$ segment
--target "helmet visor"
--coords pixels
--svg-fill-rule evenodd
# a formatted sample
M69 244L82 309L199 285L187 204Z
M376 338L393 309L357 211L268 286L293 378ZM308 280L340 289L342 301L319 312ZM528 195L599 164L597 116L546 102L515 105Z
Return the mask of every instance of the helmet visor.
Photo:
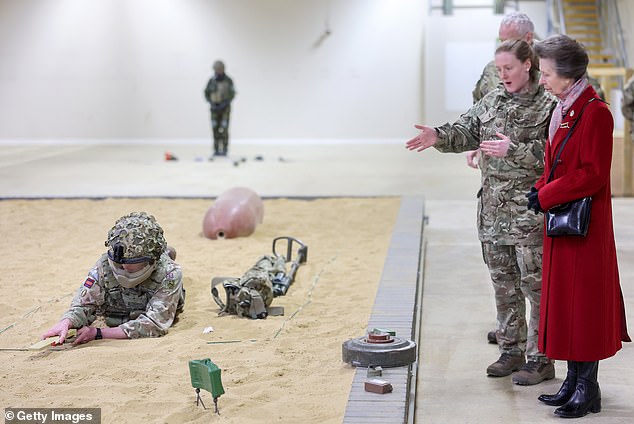
M109 249L107 253L109 259L113 262L120 264L135 264L145 262L154 263L153 258L149 256L143 256L132 258L126 258L121 255L116 254L116 250Z

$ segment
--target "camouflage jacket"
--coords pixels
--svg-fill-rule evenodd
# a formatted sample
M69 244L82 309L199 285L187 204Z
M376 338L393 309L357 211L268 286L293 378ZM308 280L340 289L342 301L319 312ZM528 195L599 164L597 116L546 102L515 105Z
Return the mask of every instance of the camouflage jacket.
M634 75L626 84L623 90L623 94L621 106L621 110L624 117L630 121L634 121Z
M205 99L212 105L222 105L223 108L229 105L235 96L235 90L233 80L225 74L223 79L219 79L214 76L209 80L204 92Z
M89 325L96 319L96 315L103 315L108 326L119 326L129 338L150 337L158 337L166 334L178 313L183 310L185 293L182 284L182 275L180 266L173 262L166 253L161 256L155 270L147 280L133 288L125 288L118 284L109 265L107 254L104 254L90 271L82 286L78 289L71 303L70 309L61 317L70 319L73 329Z
M509 93L501 86L486 95L454 123L438 127L439 137L434 147L441 152L460 152L478 149L480 141L498 138L494 133L499 132L510 138L511 142L506 157L500 158L480 154L481 184L478 206L478 223L479 237L481 241L507 245L516 244L537 245L542 243L543 217L528 210L526 194L541 175L544 167L544 144L547 138L548 128L551 114L556 104L554 97L545 92L542 86L532 83L527 93L515 94Z
M496 88L501 82L496 68L495 62L491 60L485 67L472 93L473 101L474 104L484 97L488 93Z

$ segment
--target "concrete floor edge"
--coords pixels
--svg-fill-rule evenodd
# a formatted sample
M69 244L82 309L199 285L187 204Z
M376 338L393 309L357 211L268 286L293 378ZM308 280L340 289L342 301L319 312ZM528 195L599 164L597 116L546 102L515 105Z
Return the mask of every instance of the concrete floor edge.
M380 379L389 382L393 389L391 393L379 394L366 392L364 384L367 379L368 368L360 366L356 368L343 422L347 424L379 422L383 424L394 423L412 423L414 419L417 380L418 355L420 327L420 312L422 295L421 268L424 225L424 198L420 197L402 197L400 209L394 228L372 312L368 324L368 332L375 328L386 328L395 331L398 339L414 340L415 360L408 365L393 367L384 367Z

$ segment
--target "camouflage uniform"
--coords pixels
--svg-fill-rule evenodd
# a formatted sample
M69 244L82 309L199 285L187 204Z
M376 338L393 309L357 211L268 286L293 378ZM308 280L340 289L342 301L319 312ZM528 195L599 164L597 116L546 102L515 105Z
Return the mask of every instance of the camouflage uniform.
M632 125L634 122L634 75L628 81L625 86L623 90L623 95L621 105L621 110L624 118L630 121L630 133L633 141L634 139L634 125Z
M491 60L485 67L472 93L473 99L474 104L484 97L487 93L494 90L501 82L496 68L495 62Z
M150 215L134 213L121 218L109 233L106 245L111 247L108 253L104 253L88 274L83 284L77 291L71 303L70 309L61 318L69 318L74 329L89 325L95 320L97 315L102 315L109 327L119 326L129 338L150 337L158 337L166 334L169 328L173 323L178 312L183 310L185 297L180 266L173 262L165 251L166 245L162 235L162 230ZM134 287L126 288L117 280L111 265L113 246L122 241L126 242L125 237L135 245L127 244L126 254L128 259L149 254L154 258L155 268L149 277ZM151 227L160 229L160 236L150 240L139 239L140 231L131 230L131 226L138 228L138 222L150 222Z
M526 353L530 360L549 361L537 350L537 336L541 282L541 265L543 226L543 217L528 211L526 194L543 172L544 162L544 145L547 135L550 116L556 104L555 99L534 81L526 93L510 94L501 85L487 94L453 124L446 124L437 128L438 139L434 147L441 152L460 152L478 149L480 141L497 138L495 132L500 132L510 138L511 142L506 156L501 158L480 154L481 184L478 205L478 234L483 246L484 259L489 269L495 293L498 324L496 333L501 352L517 356ZM525 314L525 296L531 302L531 315L527 330Z
M228 130L231 111L231 103L235 95L235 91L234 84L231 78L224 73L224 65L219 62L215 62L214 67L220 66L223 71L221 75L216 74L210 78L204 92L204 97L210 103L211 123L213 134L213 144L214 154L222 155L226 155L228 150L229 136Z

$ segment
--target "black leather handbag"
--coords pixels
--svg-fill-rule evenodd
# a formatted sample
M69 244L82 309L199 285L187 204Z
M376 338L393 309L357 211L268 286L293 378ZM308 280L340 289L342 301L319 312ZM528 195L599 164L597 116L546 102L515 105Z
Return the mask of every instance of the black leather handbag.
M588 231L592 199L591 196L586 197L553 207L545 212L546 222L546 233L548 237L576 236L585 237ZM551 168L547 182L551 180L564 147L574 130L586 106L597 98L591 98L581 111L560 147L555 159L553 167Z
M565 204L554 207L546 212L546 232L549 237L570 236L579 236L583 237L587 235L589 224L592 198L589 196Z

